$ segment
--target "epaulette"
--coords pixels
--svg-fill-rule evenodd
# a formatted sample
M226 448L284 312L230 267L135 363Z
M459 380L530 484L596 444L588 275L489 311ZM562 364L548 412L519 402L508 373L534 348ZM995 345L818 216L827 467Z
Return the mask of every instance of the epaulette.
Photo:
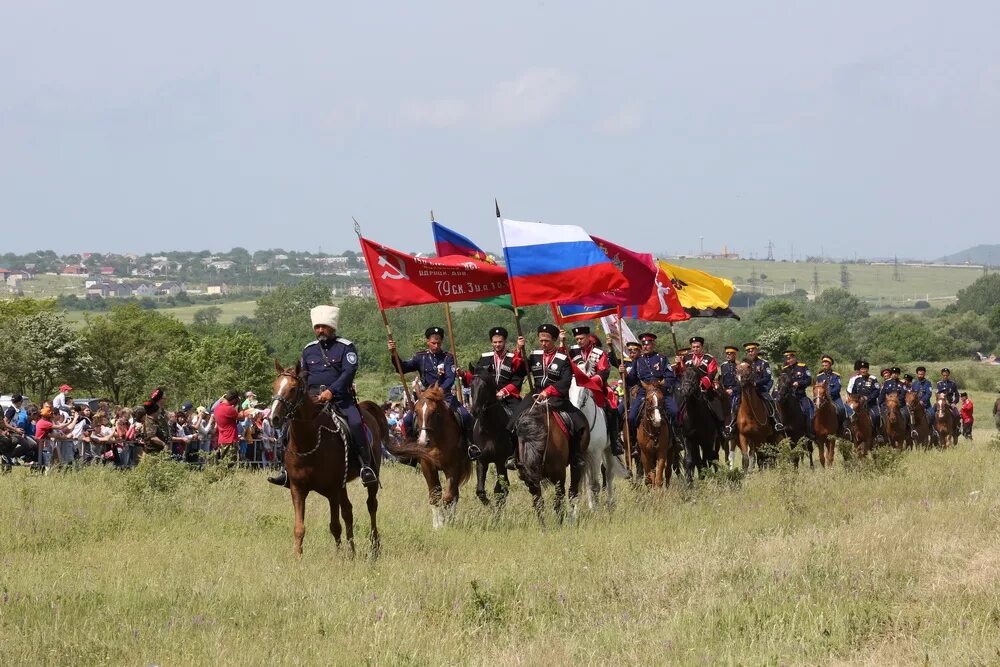
M483 353L481 354L481 358L493 357L493 353L491 352L486 352L488 353Z
M797 366L804 367L807 365L803 362L797 362Z
M344 338L338 338L337 340L345 345L353 345L353 343L351 340Z
M531 354L543 355L544 354L542 350L538 349L537 350L533 350Z
M832 374L837 376L840 377L840 375L839 373L835 371L831 371Z
M320 342L318 340L314 340L305 345L306 348L315 345L316 345Z
M562 353L558 352L555 354L555 358L565 360L567 360L567 356Z

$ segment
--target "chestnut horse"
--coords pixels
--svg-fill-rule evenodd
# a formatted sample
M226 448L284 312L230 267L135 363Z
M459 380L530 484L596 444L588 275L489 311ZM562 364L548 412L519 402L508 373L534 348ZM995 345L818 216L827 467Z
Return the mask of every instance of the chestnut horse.
M940 446L944 448L948 448L948 440L951 439L952 446L957 446L958 440L958 420L955 416L951 406L944 394L939 394L937 400L935 407L935 420L934 429Z
M742 362L737 366L736 377L740 387L740 402L735 421L738 438L738 445L742 454L742 466L745 471L749 469L753 459L759 467L763 467L764 461L759 454L761 446L765 444L776 444L780 439L769 417L768 407L757 392L753 369L748 363Z
M498 390L495 377L488 369L476 370L470 363L470 370L475 374L471 382L471 413L473 417L473 440L480 448L481 454L476 461L477 484L476 495L485 506L491 504L485 489L487 475L491 462L494 466L497 478L494 489L497 506L501 507L505 503L509 490L510 483L505 462L513 453L513 439L508 427L510 417L504 405L496 395Z
M887 443L897 449L902 449L908 445L913 446L910 441L906 422L899 404L899 396L895 391L886 395L883 413L883 429L885 433Z
M294 535L294 552L301 557L305 530L304 521L306 498L314 490L328 499L331 513L330 530L339 549L341 545L341 515L346 526L347 542L352 554L355 550L353 510L346 488L348 482L358 477L360 472L358 461L348 455L346 444L347 432L346 422L334 420L329 407L317 402L308 394L300 363L293 369L285 369L275 360L275 368L278 374L273 384L270 421L277 428L288 420L288 439L284 457L295 514ZM389 440L389 429L383 412L379 406L369 401L362 401L358 406L372 439L370 446L373 467L377 475L381 462L381 445ZM370 537L373 557L378 557L380 550L380 539L377 526L378 484L367 487L367 505L371 522Z
M677 453L672 441L665 410L663 386L661 382L653 383L642 383L645 394L642 406L639 410L637 436L637 443L646 485L655 488L661 488L670 482L673 466L677 458Z
M386 447L395 456L418 460L428 488L429 500L432 507L432 528L439 528L452 519L459 499L459 488L471 475L472 463L461 444L462 432L458 420L445 401L444 392L436 382L423 391L414 406L413 430L419 434L417 440ZM444 473L447 485L443 490L439 474Z
M570 447L569 437L556 422L547 400L537 400L520 414L516 423L516 431L519 449L519 474L533 496L533 504L540 522L544 525L544 503L541 491L541 483L547 480L555 486L554 508L560 523L564 520L565 508L564 503L566 491L565 486ZM584 469L572 465L570 473L570 487L569 494L571 502L577 499ZM589 431L584 431L580 444L581 457L585 459L589 443ZM572 423L567 423L567 428L573 429Z
M847 430L854 445L856 453L862 457L867 455L872 449L874 445L874 439L873 424L867 404L867 399L848 394L845 401L852 412L847 425Z
M931 431L929 419L926 409L919 397L918 393L914 391L907 391L905 401L910 413L911 421L911 429L910 434L912 443L927 448L930 444L930 437Z
M813 398L815 406L815 412L813 420L813 425L820 462L824 467L833 465L834 459L836 440L838 433L839 418L836 406L829 394L827 383L823 381L813 385Z

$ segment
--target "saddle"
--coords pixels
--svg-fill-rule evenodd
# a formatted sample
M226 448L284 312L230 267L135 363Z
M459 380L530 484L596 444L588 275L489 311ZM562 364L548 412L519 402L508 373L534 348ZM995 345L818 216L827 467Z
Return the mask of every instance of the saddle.
M347 449L354 460L358 460L355 452L359 444L355 442L347 419L340 408L332 402L328 402L324 409L331 418L334 423L333 430L339 433L344 440ZM362 432L365 438L366 444L370 447L373 441L373 435L362 418Z

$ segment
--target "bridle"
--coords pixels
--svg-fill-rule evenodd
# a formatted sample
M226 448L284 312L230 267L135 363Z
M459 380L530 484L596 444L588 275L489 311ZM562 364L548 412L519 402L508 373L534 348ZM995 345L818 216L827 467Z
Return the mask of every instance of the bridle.
M289 421L308 421L307 419L295 416L298 410L305 403L306 391L302 378L295 374L290 368L282 372L279 376L291 379L295 386L295 400L290 400L280 393L272 396L272 403L276 402L286 409L285 419ZM321 423L317 428L316 441L314 447L305 452L300 452L290 448L286 449L297 457L303 458L311 455L318 451L322 443L322 435L324 431L339 434L345 445L345 475L344 482L346 486L347 466L347 435L342 428L340 419L335 417L331 411L330 416L334 424L332 428ZM327 411L328 407L322 410Z
M294 401L290 401L281 394L274 394L271 399L272 403L278 402L285 410L285 418L289 420L295 419L294 414L303 403L305 399L305 390L301 378L290 370L285 370L278 376L288 378L294 380L296 388Z

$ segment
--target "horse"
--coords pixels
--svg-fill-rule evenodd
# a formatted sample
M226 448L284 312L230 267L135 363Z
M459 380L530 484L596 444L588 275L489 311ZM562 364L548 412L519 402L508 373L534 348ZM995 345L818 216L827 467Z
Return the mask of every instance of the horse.
M817 383L813 387L813 398L815 406L815 412L813 420L813 428L821 466L833 466L835 452L836 438L838 432L839 418L836 406L829 394L826 381Z
M626 477L627 473L620 461L613 455L604 410L596 404L592 393L589 389L578 386L574 377L570 387L569 394L570 401L582 413L587 422L590 433L589 443L584 458L585 463L582 482L588 490L588 508L593 509L600 492L602 484L602 467L606 472L604 478L607 494L607 504L610 508L614 503L613 479L617 476Z
M459 498L459 488L471 475L472 463L461 443L462 433L458 420L445 401L445 393L436 382L423 390L413 409L414 415L413 430L419 434L417 440L398 444L391 443L386 447L393 456L418 460L428 488L429 501L432 508L432 527L436 529L442 527L453 518ZM444 473L447 485L443 490L439 474Z
M944 448L948 448L948 441L950 437L952 446L957 446L958 442L958 420L955 416L951 405L943 394L939 394L937 400L935 408L935 420L934 429L940 446Z
M533 497L533 504L540 523L544 524L544 504L541 487L543 480L552 483L555 489L554 507L560 524L564 519L564 503L566 492L566 470L570 457L570 435L557 424L553 409L546 399L534 399L533 405L519 414L516 424L516 433L520 450L518 472ZM572 465L570 473L570 501L576 501L583 471ZM581 453L585 461L589 443L589 432L585 431L580 442ZM572 423L564 423L565 429L572 429Z
M919 445L925 448L929 447L931 431L930 424L926 409L921 400L918 393L914 391L907 391L905 395L905 402L910 413L911 421L910 439L912 445Z
M764 461L759 452L763 444L776 444L780 438L769 418L768 407L757 391L753 369L747 362L742 362L737 366L736 377L740 387L740 404L738 408L735 423L738 436L738 445L742 454L742 466L745 471L750 468L751 460L755 460L758 467L763 467Z
M905 418L900 407L899 396L896 392L886 394L883 415L883 426L887 444L899 449L912 445L909 440L909 435Z
M866 399L848 394L846 400L847 406L851 408L852 413L846 428L859 456L866 456L872 449L874 445L874 433L873 424Z
M660 488L669 484L672 474L672 467L677 458L665 412L663 387L662 382L650 383L642 383L645 394L642 406L639 410L637 436L637 444L647 487Z
M693 366L688 366L684 371L678 390L678 414L685 454L684 463L685 476L688 484L692 484L695 470L702 471L709 465L717 464L718 452L717 448L720 425L709 399L701 389L701 379L706 376L703 371Z
M304 521L306 498L313 490L328 498L331 514L329 527L337 546L341 547L342 528L340 522L341 515L346 528L347 542L352 555L355 551L353 508L345 486L360 475L359 463L349 457L346 442L349 431L345 420L334 418L329 407L316 402L307 391L301 366L298 362L294 369L285 369L275 360L277 376L272 385L271 423L276 429L288 420L288 440L284 457L295 515L294 530L294 552L300 557L303 552L302 545L305 533ZM360 445L370 447L373 468L377 474L381 464L381 445L387 442L389 430L382 408L370 401L362 401L358 406L372 441ZM379 556L381 545L377 524L378 484L368 486L367 508L370 516L370 539L373 559Z
M495 378L486 368L477 373L474 368L470 368L475 374L471 382L471 412L473 419L473 440L480 448L481 454L476 461L477 484L476 495L484 505L489 505L490 501L485 489L486 479L490 463L493 464L497 477L494 489L497 506L501 507L505 503L509 490L510 482L505 462L513 454L514 446L508 426L510 415L502 402L495 396L498 390Z
M813 454L813 443L808 438L808 416L803 410L800 400L796 394L790 374L784 372L779 374L776 385L776 409L785 428L784 434L790 439L793 448L803 443L803 447L808 454L810 467L814 467Z

